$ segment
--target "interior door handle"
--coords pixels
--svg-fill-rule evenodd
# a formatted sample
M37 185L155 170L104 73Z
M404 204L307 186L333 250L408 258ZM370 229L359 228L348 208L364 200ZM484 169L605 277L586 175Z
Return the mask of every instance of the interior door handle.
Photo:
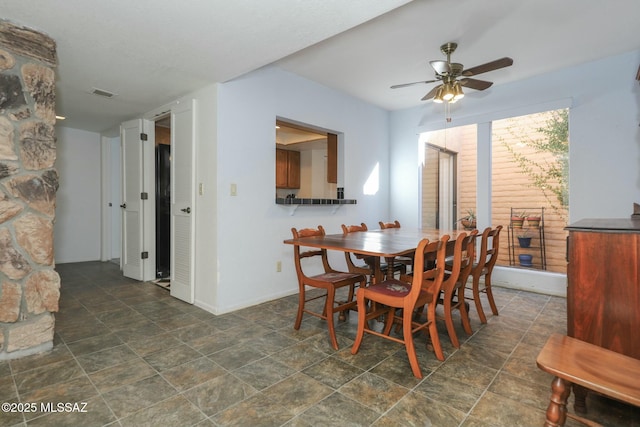
M181 211L187 213L188 215L191 211L190 207L185 208L181 209Z
M126 208L126 203L124 203L119 206L124 209Z

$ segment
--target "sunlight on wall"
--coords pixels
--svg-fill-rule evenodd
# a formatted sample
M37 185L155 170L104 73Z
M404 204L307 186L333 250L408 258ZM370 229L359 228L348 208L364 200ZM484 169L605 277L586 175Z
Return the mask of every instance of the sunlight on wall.
M368 178L363 187L363 195L374 195L378 192L379 188L379 163L376 164Z

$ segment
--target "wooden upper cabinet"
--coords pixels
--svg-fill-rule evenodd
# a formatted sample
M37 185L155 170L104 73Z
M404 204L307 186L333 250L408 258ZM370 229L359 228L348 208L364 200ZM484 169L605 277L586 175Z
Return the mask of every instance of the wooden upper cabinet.
M287 180L288 178L288 188L299 189L300 187L300 152L296 151L288 151Z
M328 133L327 136L327 182L337 184L337 151L338 153L337 134Z
M300 153L297 151L278 149L276 149L276 188L292 189L296 189L300 188Z

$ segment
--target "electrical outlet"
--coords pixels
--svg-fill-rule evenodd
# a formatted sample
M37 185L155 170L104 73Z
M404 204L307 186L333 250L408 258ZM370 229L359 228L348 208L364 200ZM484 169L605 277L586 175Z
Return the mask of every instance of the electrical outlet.
M237 194L237 185L234 183L233 182L230 186L230 195L232 196L236 196Z
M277 272L281 272L282 270L282 265L281 261L277 261L276 266L276 270Z

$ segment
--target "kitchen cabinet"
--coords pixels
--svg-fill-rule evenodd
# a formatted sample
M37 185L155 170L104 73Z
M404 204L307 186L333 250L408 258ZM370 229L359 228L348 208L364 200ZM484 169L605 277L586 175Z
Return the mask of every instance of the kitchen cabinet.
M337 184L337 168L338 170L337 161L337 157L338 143L336 134L328 133L327 136L327 183Z
M276 188L291 189L300 189L300 152L291 150L276 149Z

